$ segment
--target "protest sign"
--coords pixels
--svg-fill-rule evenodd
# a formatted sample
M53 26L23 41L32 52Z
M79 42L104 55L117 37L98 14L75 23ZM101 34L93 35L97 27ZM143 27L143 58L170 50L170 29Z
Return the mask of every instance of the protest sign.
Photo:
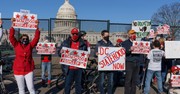
M155 38L156 36L155 31L152 29L151 28L148 36L148 38Z
M132 45L133 49L132 53L137 54L148 54L150 51L150 42L146 41L133 41L133 47Z
M15 17L15 21L13 23L13 27L16 28L31 29L36 29L37 27L37 22L36 24L37 16L36 14L31 14L27 12L21 12L23 11L19 12L14 12L13 17L14 19Z
M80 68L82 68L86 69L89 55L88 52L89 51L85 51L73 49L65 47L63 47L61 51L61 57L59 63L60 61L60 64L68 65Z
M57 43L47 43L39 42L36 47L37 53L38 54L55 54L56 50L55 44Z
M172 75L171 78L171 86L174 87L180 87L180 75Z
M147 36L148 35L151 28L151 21L149 20L136 20L132 22L132 30L135 30L136 32L137 38L142 38Z
M170 34L170 30L169 32L170 28L170 26L166 24L162 25L161 27L161 25L157 27L157 33L160 34Z
M169 58L175 58L176 59L180 58L180 52L179 54L180 48L180 41L165 41L165 54L166 58L167 58L171 59Z
M121 47L98 47L98 54L99 52L98 59L98 70L101 71L105 71L103 70L108 71L121 70L125 70L125 49Z

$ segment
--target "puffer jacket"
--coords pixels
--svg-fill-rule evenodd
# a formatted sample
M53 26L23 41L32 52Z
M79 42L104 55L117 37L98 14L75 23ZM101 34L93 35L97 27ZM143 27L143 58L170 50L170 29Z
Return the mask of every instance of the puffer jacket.
M40 37L40 33L39 29L36 29L34 38L28 45L24 45L22 44L18 41L17 41L15 37L14 38L15 31L13 27L11 27L10 30L10 34L9 38L11 43L14 48L15 54L15 59L13 65L13 70L17 72L26 73L30 72L34 70L34 61L32 57L32 52L33 48L37 45L38 42Z

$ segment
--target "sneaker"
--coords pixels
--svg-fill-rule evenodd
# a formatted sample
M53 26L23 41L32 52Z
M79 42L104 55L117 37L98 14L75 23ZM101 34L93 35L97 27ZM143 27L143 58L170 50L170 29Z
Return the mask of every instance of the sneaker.
M52 87L51 86L51 80L48 80L48 88Z

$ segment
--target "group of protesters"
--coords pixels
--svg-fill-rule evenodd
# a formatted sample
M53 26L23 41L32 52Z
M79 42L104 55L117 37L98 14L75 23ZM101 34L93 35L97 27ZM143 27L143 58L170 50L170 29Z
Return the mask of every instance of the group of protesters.
M149 94L150 90L150 85L153 78L154 83L157 78L158 86L158 90L159 94L163 94L163 87L169 83L170 74L167 74L171 72L177 74L180 69L172 63L175 60L165 59L164 44L165 38L161 34L159 39L155 38L150 40L148 37L141 39L144 41L148 41L152 40L151 46L151 50L148 55L134 54L131 52L134 50L133 43L136 39L136 31L132 30L128 30L128 39L126 40L118 39L115 46L110 40L110 35L108 30L103 30L101 33L102 39L96 43L94 58L97 58L99 54L98 51L98 47L102 46L103 47L123 47L126 51L126 56L125 73L126 71L125 80L125 85L124 94L136 94L136 87L140 85L141 77L139 79L140 68L141 64L143 65L142 70L145 76L145 80L143 80L144 85L143 94ZM29 39L29 36L26 34L22 34L18 41L14 36L15 32L14 27L10 27L10 34L9 39L14 48L16 57L15 58L13 66L14 75L18 86L19 94L25 94L25 86L24 79L25 79L27 87L30 93L31 94L35 94L35 91L33 82L33 78L34 62L32 56L32 51L39 41L40 36L40 32L37 26L34 38L31 42ZM73 28L70 32L70 36L64 40L57 51L59 56L61 57L61 50L63 47L72 48L70 49L88 51L90 55L90 43L85 39L86 33L85 31L81 31L77 28ZM77 67L66 65L62 65L62 69L66 77L65 80L64 94L70 94L72 82L75 81L75 94L82 94L82 88L81 84L82 74L83 69ZM100 76L99 77L98 85L100 94L106 94L104 90L104 86L103 84L105 80L104 76L107 75L108 83L107 94L111 94L115 93L113 91L115 82L114 79L114 71L99 71ZM42 65L42 85L44 85L46 81L45 74L45 70L47 66L48 72L48 85L51 86L51 63L52 55L41 55ZM170 41L173 39L169 36L165 39ZM16 19L12 19L12 23L13 21ZM152 75L156 75L155 77ZM122 75L117 75L120 76Z

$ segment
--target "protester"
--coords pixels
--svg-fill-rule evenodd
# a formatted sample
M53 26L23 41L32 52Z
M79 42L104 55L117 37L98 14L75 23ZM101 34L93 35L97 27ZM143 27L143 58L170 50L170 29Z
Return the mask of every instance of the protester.
M70 94L71 86L73 81L75 81L75 92L76 94L80 94L82 93L81 90L82 90L81 83L82 73L82 69L80 68L74 67L72 66L62 65L63 71L65 72L64 74L66 75L65 84L65 94ZM77 28L73 28L71 31L71 35L68 39L64 40L60 47L58 51L60 57L61 55L61 51L62 47L66 47L78 50L82 50L87 51L87 46L84 40L80 38L78 32L79 32Z
M34 65L34 61L32 57L32 51L33 49L37 44L39 40L40 36L40 32L38 28L36 29L34 38L30 43L29 38L30 37L26 34L22 34L21 38L20 36L20 41L17 41L15 37L14 38L15 31L13 27L11 27L10 30L10 35L9 37L10 41L14 48L15 52L15 59L13 64L13 68L15 79L16 79L19 91L19 94L25 94L25 86L24 79L25 79L27 87L30 93L31 94L35 94L34 84L33 83L33 71L35 66ZM12 18L12 22L16 20L15 18ZM38 23L38 21L35 22Z
M120 44L124 41L123 40L119 38L119 39L116 40L116 47L121 47L122 45Z
M161 68L162 59L165 53L163 50L160 50L160 46L161 46L160 42L157 40L156 39L153 43L153 46L155 48L151 50L147 57L148 59L148 63L147 61L148 65L147 63L148 67L147 70L145 83L144 94L149 94L150 90L150 86L151 80L154 74L155 74L158 82L158 91L159 93L163 93L162 81Z
M165 85L167 90L169 90L168 93L169 94L180 94L180 87L172 87L171 80L172 75L180 75L180 68L177 66L172 66L171 68L171 72L168 73L166 77L166 80ZM180 79L180 78L179 77L179 79Z
M123 46L126 50L126 70L125 85L125 90L124 94L134 94L136 93L136 89L137 79L139 71L140 63L139 56L141 55L137 54L132 54L131 52L133 51L133 47L132 46L134 40L135 42L136 38L136 32L133 30L132 30L128 31L128 33L129 39L125 40L122 44L122 48Z
M51 54L44 55L46 54L42 54L41 57L41 59L42 63L41 61L42 71L42 75L41 73L42 81L42 86L45 86L46 80L45 73L47 69L48 72L48 87L51 87L51 68L52 62L51 64L52 56ZM44 42L44 43L48 43L49 41L47 38Z
M89 55L91 51L90 47L90 43L87 41L86 36L87 33L84 31L80 31L79 34L80 37L84 40L87 45L88 49L88 50Z
M108 84L107 93L109 94L113 94L113 72L111 71L100 71L99 74L100 72L99 80L100 78L99 85L100 94L106 94L104 90L104 85L105 77L106 75L108 80ZM101 35L103 39L101 39L101 40L97 42L95 49L96 56L98 56L98 47L101 47L99 46L104 47L113 47L113 45L111 41L109 39L109 31L105 30L104 29L101 33Z

